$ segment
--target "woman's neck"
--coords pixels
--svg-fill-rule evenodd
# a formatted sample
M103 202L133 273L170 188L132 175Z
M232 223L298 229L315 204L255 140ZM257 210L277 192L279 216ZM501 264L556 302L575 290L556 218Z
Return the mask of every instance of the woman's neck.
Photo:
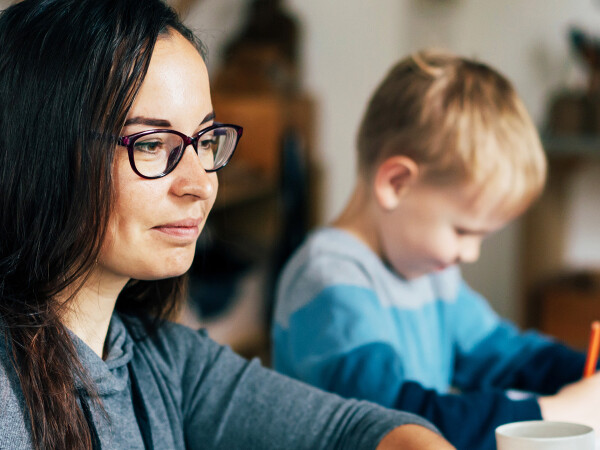
M95 269L90 275L81 288L67 304L63 318L63 324L88 345L98 356L103 357L104 347L109 325L115 306L118 295L127 283L128 279L118 276L108 274L100 269Z

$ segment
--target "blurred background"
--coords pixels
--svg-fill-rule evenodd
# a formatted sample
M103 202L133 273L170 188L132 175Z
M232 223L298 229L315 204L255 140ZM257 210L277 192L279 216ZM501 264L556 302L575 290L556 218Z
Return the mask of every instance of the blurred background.
M600 298L595 275L600 269L600 157L600 119L596 80L600 59L596 55L600 33L600 3L596 0L531 0L524 2L461 0L379 0L375 2L302 0L188 0L178 6L209 48L209 67L215 93L214 104L219 118L237 107L229 105L250 98L263 105L271 95L281 96L284 105L273 116L286 117L279 125L281 133L273 167L283 179L284 201L272 205L279 220L290 221L288 208L304 208L305 216L292 219L296 225L306 224L290 231L284 223L269 230L276 254L270 274L275 273L281 258L294 246L302 232L327 222L339 213L351 191L355 177L354 144L356 129L369 95L391 65L398 59L425 46L443 48L488 62L511 79L540 129L550 162L550 177L545 194L523 218L485 241L480 262L462 268L469 283L488 298L495 310L524 328L537 327L583 349L587 344L589 321L600 316ZM289 106L300 99L304 102L303 114L296 115L296 145L304 161L296 171L280 160L290 156L283 140L289 130ZM257 143L247 134L235 162L247 157L250 163L257 153L270 152L264 137ZM256 297L250 290L266 293L266 315L269 319L269 278L261 288L255 272L254 283L239 290L241 298ZM263 80L236 87L232 67L237 67L242 79L261 71ZM246 63L236 64L230 48L247 43ZM264 227L274 210L255 208L251 214ZM278 42L283 60L258 54ZM227 196L227 181L223 172L220 195ZM288 189L302 191L300 198L286 197ZM290 169L300 180L284 183ZM214 338L227 340L226 334L214 329ZM248 118L232 112L232 120L242 121ZM254 126L249 120L245 125L252 134ZM229 324L241 324L241 314ZM264 130L270 126L265 121L257 126ZM230 102L219 101L226 92ZM225 73L231 75L227 86Z
M220 173L219 198L201 240L192 271L190 302L180 320L192 326L206 326L214 338L249 356L259 355L268 364L268 328L274 284L280 266L311 228L327 223L340 212L355 182L354 145L356 129L370 93L395 61L422 47L444 48L489 63L510 78L539 127L550 162L550 177L545 194L525 216L485 241L479 263L463 267L466 280L489 300L496 311L521 326L539 328L581 348L586 346L590 320L600 317L600 157L600 0L530 0L523 2L453 0L169 0L207 45L214 106L219 121L242 124L246 131L232 163ZM8 6L12 1L0 0L0 7Z

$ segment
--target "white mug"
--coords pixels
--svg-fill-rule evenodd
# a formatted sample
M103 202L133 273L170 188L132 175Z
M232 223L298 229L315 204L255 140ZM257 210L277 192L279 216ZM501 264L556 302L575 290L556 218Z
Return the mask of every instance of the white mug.
M581 424L564 422L540 421L526 421L509 423L497 427L495 433L497 446L497 450L595 450L595 437L593 428Z

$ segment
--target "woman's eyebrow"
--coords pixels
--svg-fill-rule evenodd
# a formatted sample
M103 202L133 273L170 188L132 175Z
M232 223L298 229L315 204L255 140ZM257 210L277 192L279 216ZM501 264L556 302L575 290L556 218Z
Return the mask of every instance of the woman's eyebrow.
M140 124L140 125L144 125L160 127L171 127L171 123L167 120L162 119L150 118L139 116L135 116L137 117L130 118L126 120L124 126Z
M205 123L215 119L215 113L216 112L212 111L211 112L207 114L200 124L201 125Z
M167 120L163 119L151 118L140 116L136 116L126 120L124 126L133 125L143 125L159 127L171 127L171 122ZM201 121L200 125L215 119L215 114L213 110L205 116L205 118Z

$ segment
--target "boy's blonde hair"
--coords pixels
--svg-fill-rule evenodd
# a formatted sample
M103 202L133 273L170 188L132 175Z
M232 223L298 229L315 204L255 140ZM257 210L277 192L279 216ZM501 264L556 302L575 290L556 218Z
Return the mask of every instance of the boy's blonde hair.
M514 208L523 209L542 191L546 176L546 160L536 128L511 83L497 71L484 64L445 52L426 50L417 53L401 61L393 67L371 97L358 133L358 162L360 175L369 179L384 160L395 155L404 155L417 162L425 180L437 184L476 183L485 190L491 189L505 193L507 202Z

